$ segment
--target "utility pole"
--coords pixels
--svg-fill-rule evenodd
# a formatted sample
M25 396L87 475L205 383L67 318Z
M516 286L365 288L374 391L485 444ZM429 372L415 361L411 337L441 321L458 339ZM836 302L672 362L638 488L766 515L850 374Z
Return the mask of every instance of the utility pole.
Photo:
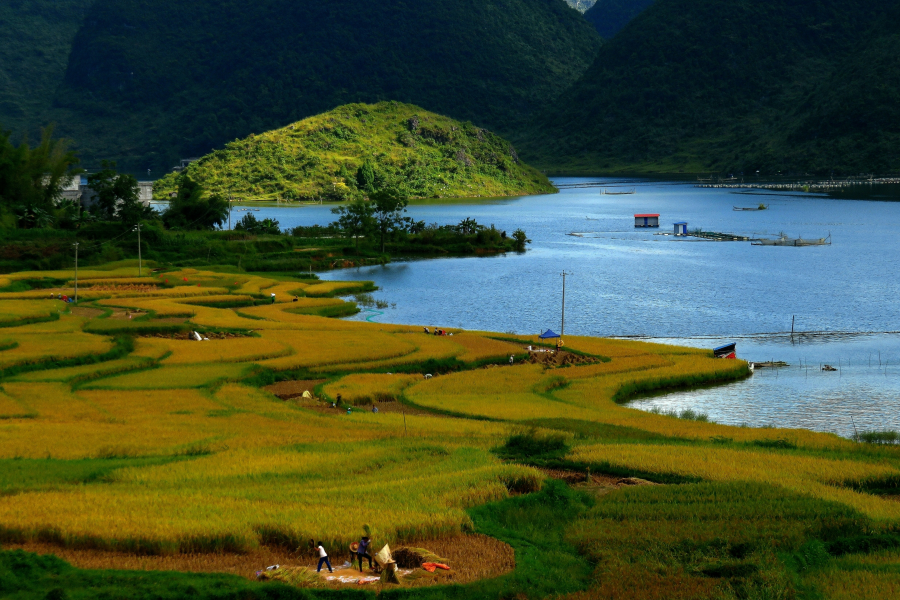
M78 278L77 280L78 272L78 251L79 243L74 243L73 245L75 249L75 267L74 290L74 301L76 305L78 301Z
M561 336L565 335L564 329L565 323L565 282L567 274L565 270L561 274L563 278L562 299L562 310L561 329L560 334Z
M141 243L140 236L141 230L141 226L140 221L136 226L135 230L138 234L138 243L139 265L139 277L143 276L142 275L142 264Z

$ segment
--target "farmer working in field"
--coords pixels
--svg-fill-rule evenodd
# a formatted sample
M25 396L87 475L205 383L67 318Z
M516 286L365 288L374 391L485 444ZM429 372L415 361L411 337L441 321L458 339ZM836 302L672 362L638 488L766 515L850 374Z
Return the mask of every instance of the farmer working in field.
M368 548L370 544L370 540L368 536L363 536L357 547L356 553L359 564L359 568L362 573L363 569L363 558L368 558L369 568L373 568L371 555L368 552Z
M330 561L326 552L323 546L323 542L319 541L317 548L319 555L319 560L318 565L317 572L320 572L324 562L327 565L330 573L333 573L333 570Z

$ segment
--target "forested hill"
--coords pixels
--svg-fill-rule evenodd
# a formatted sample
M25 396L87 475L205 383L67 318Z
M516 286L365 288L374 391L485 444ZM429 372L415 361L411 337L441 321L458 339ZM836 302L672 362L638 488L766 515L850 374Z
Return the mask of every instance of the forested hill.
M612 37L622 29L635 17L652 4L656 0L598 0L593 6L584 13L584 18L594 25L601 37L608 39Z
M823 172L831 168L844 172L900 172L900 3L890 14L859 40L856 48L834 68L830 74L799 107L791 129L780 140L780 148L792 163L806 164L812 169Z
M41 124L38 115L44 114L51 106L54 94L64 75L72 42L88 8L94 0L3 0L0 4L0 127L19 133L36 130Z
M574 82L591 63L601 40L589 23L561 0L420 0L410 3L395 0L170 0L150 6L138 0L96 0L75 40L62 91L56 96L63 132L77 140L86 158L115 157L128 168L170 168L178 158L202 154L230 140L277 127L349 102L398 100L507 133Z
M235 141L189 165L185 173L210 193L246 200L349 200L389 188L412 198L493 197L556 192L547 177L520 161L512 144L484 129L423 110L416 106L394 102L383 102L374 105L358 104L346 105L277 130ZM154 194L162 200L177 187L178 175L173 173L154 185Z
M900 169L900 164L883 160L875 150L896 139L898 86L896 21L889 18L897 0L822 0L813 3L802 0L658 0L602 47L593 65L578 82L537 119L537 124L520 143L528 157L544 167L559 171L615 171L648 172L721 170L770 172L807 170L882 171Z

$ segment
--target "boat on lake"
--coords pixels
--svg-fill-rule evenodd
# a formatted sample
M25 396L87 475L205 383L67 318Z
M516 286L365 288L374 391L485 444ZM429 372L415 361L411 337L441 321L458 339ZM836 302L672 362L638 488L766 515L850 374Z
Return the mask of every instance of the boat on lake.
M767 210L769 207L769 205L761 204L756 207L733 207L733 211L754 211Z

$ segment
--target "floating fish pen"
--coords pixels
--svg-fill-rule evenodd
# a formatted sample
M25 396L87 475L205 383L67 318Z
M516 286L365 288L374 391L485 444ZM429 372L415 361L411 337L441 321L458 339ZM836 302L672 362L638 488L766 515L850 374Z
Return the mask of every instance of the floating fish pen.
M815 239L789 238L783 235L776 239L759 239L752 242L752 245L761 246L792 246L796 247L817 246L832 245L830 233L827 237Z
M767 210L770 206L765 204L761 204L756 207L733 207L733 211L756 211Z
M697 230L688 234L690 236L715 241L751 241L750 237L727 233L715 232L709 232Z
M608 195L628 195L635 194L636 192L635 188L631 188L629 191L625 191L611 192L604 188L603 194Z
M817 192L827 192L839 190L852 186L867 185L900 184L900 177L887 177L883 178L850 179L838 181L831 180L807 182L779 183L728 183L724 182L714 183L700 183L695 186L701 188L744 189L760 189L778 191Z

